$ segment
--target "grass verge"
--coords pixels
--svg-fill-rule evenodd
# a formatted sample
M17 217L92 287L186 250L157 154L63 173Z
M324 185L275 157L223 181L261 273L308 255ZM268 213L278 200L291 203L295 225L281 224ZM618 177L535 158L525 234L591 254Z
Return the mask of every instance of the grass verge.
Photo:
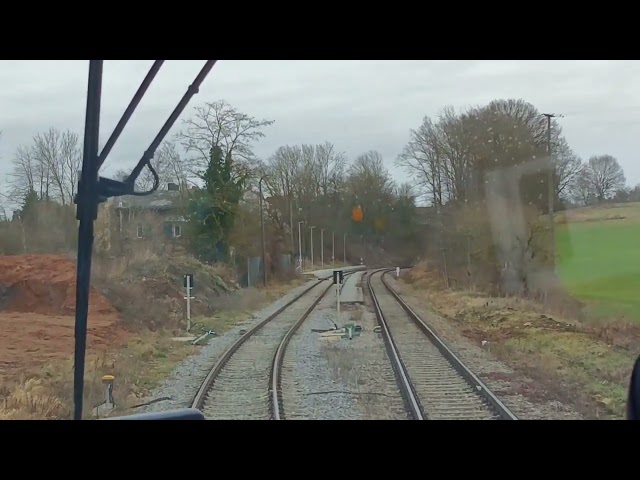
M536 390L525 394L572 404L585 418L618 419L624 417L627 388L633 364L640 351L640 328L636 323L614 319L593 321L587 318L580 322L569 316L560 315L541 304L521 298L494 298L475 292L446 290L438 279L422 265L405 274L399 284L408 301L420 308L432 310L452 323L460 333L480 346L484 340L493 355L516 371L535 380Z
M587 305L587 316L606 319L614 316L620 320L640 322L640 304L637 293L640 289L640 252L637 241L640 231L640 204L635 203L568 211L566 221L557 227L558 273L568 291Z
M172 340L177 331L170 329L160 329L153 331L141 328L130 332L129 339L124 345L117 345L98 354L88 355L86 361L84 412L86 418L96 418L95 407L104 401L106 393L101 381L103 374L115 375L114 397L117 407L110 415L117 415L135 406L169 375L178 363L198 351L202 347ZM0 419L71 419L73 400L73 361L69 360L50 363L37 370L23 372L17 380L0 388ZM195 317L193 322L199 322L203 328L210 328L220 335L248 317L255 310L263 308L292 289L304 283L303 279L295 279L274 283L267 288L239 290L219 297L215 315Z

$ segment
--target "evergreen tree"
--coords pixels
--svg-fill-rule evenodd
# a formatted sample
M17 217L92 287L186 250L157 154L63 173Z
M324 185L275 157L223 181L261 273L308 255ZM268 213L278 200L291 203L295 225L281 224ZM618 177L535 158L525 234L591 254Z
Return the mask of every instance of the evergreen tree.
M189 222L192 229L193 239L193 246L196 254L206 261L222 261L227 259L229 250L228 238L234 224L238 205L242 197L248 177L247 172L237 172L231 154L224 156L221 147L215 146L210 149L210 156L207 168L201 177L206 187L195 194L190 204Z
M18 212L18 217L26 224L34 224L37 220L37 207L40 201L37 193L32 189L25 195L24 201L21 208Z

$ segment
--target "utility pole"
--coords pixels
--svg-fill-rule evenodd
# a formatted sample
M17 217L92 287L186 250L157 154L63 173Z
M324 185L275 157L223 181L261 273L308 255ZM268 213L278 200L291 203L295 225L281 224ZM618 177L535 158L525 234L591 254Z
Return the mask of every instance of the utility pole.
M264 228L263 205L262 182L267 176L266 174L260 178L259 182L260 210L261 232L262 253L263 273L264 286L267 287L267 268L266 255L265 232Z
M290 223L289 221L290 229L291 242L292 254L293 252L295 247L294 246L294 239L293 220L292 205L293 201L290 197L289 200L289 217ZM293 262L293 257L292 260Z
M314 258L313 239L313 229L317 227L314 226L310 226L310 239L311 259L311 264L312 270L314 267Z
M335 266L335 232L332 232L332 266Z
M345 232L343 235L343 261L346 266L346 238L347 234Z
M552 268L555 268L555 234L554 211L554 203L555 191L554 182L555 164L552 157L551 134L551 119L559 116L558 115L545 113L546 114L541 114L547 118L547 145L549 161L548 192L548 203L549 223L550 245Z
M298 222L298 236L299 256L299 262L301 270L301 273L303 270L302 249L301 232L301 224L304 223L304 220Z
M324 250L324 246L323 235L324 229L321 229L321 244L320 242L321 248L321 267L323 270L324 266L324 258L323 254Z

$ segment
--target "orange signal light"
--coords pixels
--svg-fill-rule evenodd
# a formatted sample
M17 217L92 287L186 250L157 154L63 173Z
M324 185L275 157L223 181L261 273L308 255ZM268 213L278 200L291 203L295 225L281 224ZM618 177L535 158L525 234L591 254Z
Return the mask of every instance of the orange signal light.
M352 218L355 222L359 223L362 222L364 216L362 207L359 205L355 207L354 207L352 211Z

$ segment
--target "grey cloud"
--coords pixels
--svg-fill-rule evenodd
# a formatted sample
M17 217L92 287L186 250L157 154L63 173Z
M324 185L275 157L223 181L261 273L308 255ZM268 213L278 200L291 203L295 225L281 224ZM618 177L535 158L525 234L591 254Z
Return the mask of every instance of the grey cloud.
M219 61L183 115L188 116L194 106L205 101L224 99L250 115L277 120L254 150L261 157L266 159L279 145L330 141L351 157L370 149L378 149L384 156L388 167L398 180L406 180L406 174L394 167L394 160L408 139L409 129L418 127L424 115L435 116L441 108L449 104L458 108L485 103L496 98L524 98L543 111L566 114L560 121L569 143L584 158L604 152L617 156L624 168L629 183L640 183L640 167L635 160L636 151L635 140L640 133L640 94L635 86L640 73L640 63L636 61L472 61ZM87 66L87 61L0 61L0 175L10 172L10 159L18 145L28 143L33 135L52 126L83 132ZM175 106L202 65L202 61L166 61L108 160L107 172L133 166ZM102 140L105 141L152 62L148 61L106 61L103 92Z

